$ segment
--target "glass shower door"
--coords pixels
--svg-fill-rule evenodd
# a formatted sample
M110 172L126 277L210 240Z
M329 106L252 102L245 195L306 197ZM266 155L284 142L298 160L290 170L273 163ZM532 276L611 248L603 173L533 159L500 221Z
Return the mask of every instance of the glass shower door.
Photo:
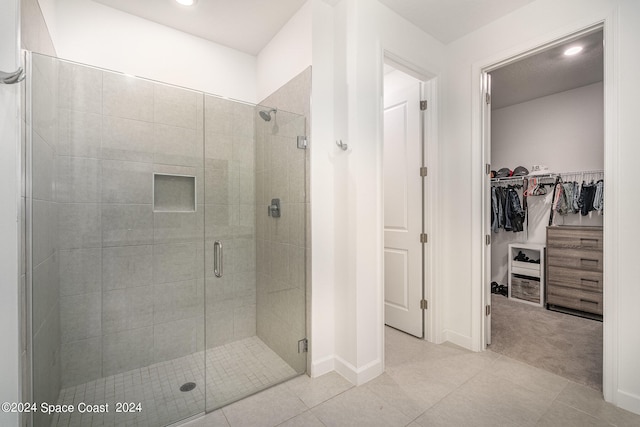
M32 343L33 401L54 404L108 405L108 411L87 414L80 411L50 414L34 413L34 426L81 425L135 425L164 426L205 411L204 351L204 233L203 174L203 94L197 92L32 53L28 80L31 105L29 156L28 210L32 226L29 257L32 304Z
M205 95L205 285L206 373L207 383L206 410L211 411L290 378L306 371L306 353L298 352L298 342L306 337L305 328L305 228L306 221L305 150L297 149L297 136L305 133L304 117L282 111L275 112L270 108L240 103ZM278 210L270 209L272 199L278 199Z

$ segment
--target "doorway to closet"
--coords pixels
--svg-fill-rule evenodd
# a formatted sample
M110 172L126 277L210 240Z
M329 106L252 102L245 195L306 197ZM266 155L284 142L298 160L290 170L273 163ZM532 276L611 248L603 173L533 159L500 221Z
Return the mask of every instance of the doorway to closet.
M486 77L488 92L486 99L485 136L488 140L486 158L490 159L491 171L487 220L491 243L487 250L487 266L490 276L487 299L491 305L486 324L487 348L599 390L602 389L603 326L602 321L602 274L604 146L603 30L598 28L565 39L537 52L488 71Z

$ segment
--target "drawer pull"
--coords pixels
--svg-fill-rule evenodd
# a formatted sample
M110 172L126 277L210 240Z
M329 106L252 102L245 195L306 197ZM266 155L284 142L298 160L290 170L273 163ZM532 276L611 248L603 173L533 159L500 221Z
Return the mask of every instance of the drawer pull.
M581 258L580 261L582 265L588 265L593 266L593 265L597 266L599 262L597 259L595 259Z
M581 245L586 246L594 246L594 247L598 245L598 239L582 238L580 238Z
M581 283L584 285L592 287L598 287L600 281L581 278Z
M580 298L580 302L582 302L598 305L598 302L596 301L589 300Z

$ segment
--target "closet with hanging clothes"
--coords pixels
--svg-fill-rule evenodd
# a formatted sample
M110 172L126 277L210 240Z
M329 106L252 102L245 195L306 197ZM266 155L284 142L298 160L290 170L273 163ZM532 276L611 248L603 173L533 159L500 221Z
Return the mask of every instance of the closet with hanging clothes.
M492 173L490 194L491 274L491 342L488 348L596 388L602 385L602 322L602 274L603 219L606 214L604 159L604 96L602 59L602 31L595 31L491 71L490 156ZM583 57L564 55L564 49L577 44L583 46ZM558 346L565 349L558 354Z

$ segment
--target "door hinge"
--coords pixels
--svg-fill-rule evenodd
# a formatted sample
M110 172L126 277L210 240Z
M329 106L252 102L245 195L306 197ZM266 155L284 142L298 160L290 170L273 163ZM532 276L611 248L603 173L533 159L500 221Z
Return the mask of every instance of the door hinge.
M491 244L491 235L487 234L485 237L485 243L487 246Z
M485 100L486 104L491 104L491 94L487 92L486 94L485 92Z
M429 309L428 308L428 301L426 299L422 299L420 302L420 309L425 310Z
M301 136L297 136L297 148L300 149L306 149L308 145L308 140L306 136L304 135L299 135Z
M421 100L420 103L420 110L423 111L427 110L427 106L428 104L427 100Z
M485 166L485 173L488 175L490 175L491 171L491 166L488 162Z
M485 315L487 316L491 315L491 307L490 305L486 305L485 310Z
M426 177L428 172L428 171L427 167L420 167L420 176L422 177Z
M425 233L421 233L420 236L420 243L428 243L428 235Z
M308 352L308 339L304 338L304 339L298 341L298 353L304 353Z

